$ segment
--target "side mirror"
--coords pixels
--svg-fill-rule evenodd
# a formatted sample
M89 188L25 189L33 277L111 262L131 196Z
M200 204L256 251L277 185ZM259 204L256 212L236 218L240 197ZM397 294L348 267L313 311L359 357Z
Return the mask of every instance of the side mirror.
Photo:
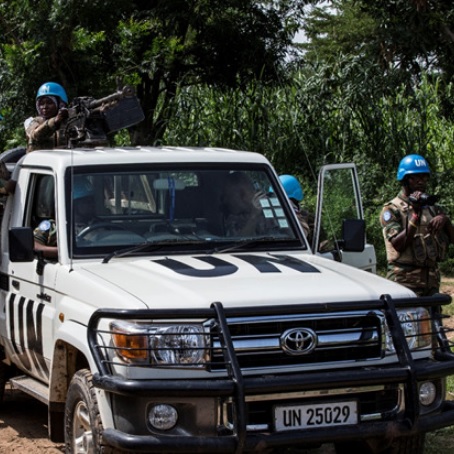
M365 221L362 219L344 219L342 226L342 249L347 252L363 252L365 248L365 229L366 231Z
M11 262L30 262L34 260L34 241L33 230L29 227L14 227L9 230L9 253Z

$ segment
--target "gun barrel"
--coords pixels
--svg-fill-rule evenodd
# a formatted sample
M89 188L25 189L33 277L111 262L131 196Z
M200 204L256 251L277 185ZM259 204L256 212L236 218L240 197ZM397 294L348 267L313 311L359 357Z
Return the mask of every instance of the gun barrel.
M102 105L103 104L118 100L124 97L129 97L134 95L135 93L134 88L128 85L124 87L123 88L123 89L109 95L103 98L94 100L90 102L89 107L90 110L98 107Z

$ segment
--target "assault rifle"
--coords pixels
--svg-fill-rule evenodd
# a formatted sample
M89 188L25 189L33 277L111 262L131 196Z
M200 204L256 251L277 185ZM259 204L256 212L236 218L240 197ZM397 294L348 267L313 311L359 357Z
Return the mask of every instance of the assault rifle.
M130 127L140 122L144 119L144 114L134 90L132 86L126 86L101 99L97 99L90 97L79 97L74 99L68 109L69 115L61 129L69 148L80 147L86 146L87 147L104 146L108 145L108 134L115 132L121 129Z

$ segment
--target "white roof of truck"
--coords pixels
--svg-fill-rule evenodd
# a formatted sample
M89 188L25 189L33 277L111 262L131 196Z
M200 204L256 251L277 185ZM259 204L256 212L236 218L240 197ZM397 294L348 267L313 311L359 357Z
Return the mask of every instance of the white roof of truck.
M23 166L33 165L31 166L54 168L65 168L71 166L100 165L107 164L162 163L196 163L217 162L236 163L240 162L247 163L268 163L267 159L262 155L258 153L220 148L174 147L159 147L143 146L137 147L97 148L39 150L27 154L22 162Z

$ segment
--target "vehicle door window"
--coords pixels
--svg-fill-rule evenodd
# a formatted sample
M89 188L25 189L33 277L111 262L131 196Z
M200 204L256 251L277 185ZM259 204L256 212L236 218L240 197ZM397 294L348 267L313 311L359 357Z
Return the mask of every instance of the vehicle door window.
M26 215L24 221L24 226L35 228L44 220L51 220L55 221L55 194L54 190L55 186L53 175L41 174L36 174L32 176L32 183L30 187L31 194L27 198L29 204L26 211Z

